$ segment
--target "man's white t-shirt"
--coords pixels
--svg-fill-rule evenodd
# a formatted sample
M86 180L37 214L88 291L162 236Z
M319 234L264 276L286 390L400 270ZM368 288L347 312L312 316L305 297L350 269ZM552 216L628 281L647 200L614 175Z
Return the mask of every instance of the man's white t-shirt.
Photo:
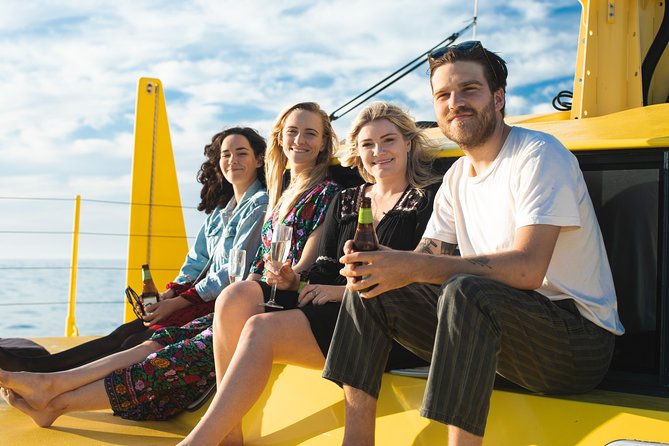
M457 160L445 175L435 199L433 213L423 236L458 245L462 256L484 255L512 249L516 230L526 225L543 224L561 226L552 258L542 285L537 291L552 300L572 298L585 318L615 334L621 334L625 331L618 317L614 285L601 233L582 173L575 157L555 138L547 134L517 127L513 127L497 157L485 172L473 177L469 175L471 164L466 156Z

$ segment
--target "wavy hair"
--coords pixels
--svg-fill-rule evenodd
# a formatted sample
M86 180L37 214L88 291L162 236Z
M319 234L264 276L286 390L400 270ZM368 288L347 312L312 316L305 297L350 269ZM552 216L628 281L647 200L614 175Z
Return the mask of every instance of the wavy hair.
M283 220L288 212L305 192L324 180L328 174L328 169L337 145L337 138L327 113L315 102L302 102L287 108L280 113L272 129L265 163L269 198L269 209L278 210L279 221ZM282 142L282 133L288 116L295 110L304 110L317 114L321 119L323 130L323 150L318 154L313 167L306 169L298 175L291 174L290 181L284 190L284 174L289 161L283 151Z
M203 185L200 193L201 201L196 209L209 214L217 207L224 207L234 195L233 185L226 180L220 167L221 146L225 138L231 135L239 135L245 137L248 141L257 159L263 160L266 152L266 141L256 130L246 127L232 127L215 134L212 138L211 142L204 147L204 154L208 159L201 165L197 175L197 181ZM257 168L257 177L264 186L266 184L263 164Z
M342 165L348 167L356 167L361 177L368 183L376 183L375 178L365 170L359 151L358 140L359 133L364 126L374 121L385 119L394 125L405 139L410 142L410 149L407 162L407 180L412 187L420 189L439 181L440 177L433 173L432 168L435 146L429 142L423 131L418 128L414 120L408 113L398 106L384 102L374 102L362 110L356 118L349 133L346 148L340 159Z
M501 110L502 116L505 116L506 93L508 70L505 60L495 53L484 48L479 41L467 41L459 44L450 46L444 49L444 53L435 58L428 56L430 84L437 68L449 63L452 64L459 61L468 61L478 63L482 68L490 91L494 92L501 88L503 91L505 102Z

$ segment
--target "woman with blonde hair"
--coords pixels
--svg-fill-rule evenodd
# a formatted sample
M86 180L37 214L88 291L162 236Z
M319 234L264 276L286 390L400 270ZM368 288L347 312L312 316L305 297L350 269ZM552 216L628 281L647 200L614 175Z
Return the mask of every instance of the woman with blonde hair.
M271 131L270 142L266 156L266 167L267 187L270 197L269 208L274 209L279 203L282 207L277 215L282 215L291 208L302 194L319 183L324 182L328 174L328 169L338 143L337 138L328 116L316 102L304 102L293 105L281 112ZM306 134L300 136L303 146L309 146L313 143L321 144L314 158L310 153L301 152L302 156L294 154L295 150L290 145L292 140L299 135L295 123L299 116L310 116L312 128L306 128ZM290 184L284 189L284 179L287 165L290 165ZM317 128L316 121L320 121L321 133Z
M334 155L337 138L328 116L316 102L304 102L293 105L281 112L272 130L266 156L267 169L266 174L269 197L268 214L262 229L262 242L250 271L248 280L253 280L265 285L264 268L271 268L271 263L264 263L269 255L272 236L275 227L280 224L292 227L292 242L287 260L298 273L314 261L321 231L319 227L332 198L339 189L338 185L327 178L330 164ZM238 294L245 284L235 284L231 292ZM288 185L284 186L288 174ZM216 306L217 314L222 310Z
M410 143L406 173L408 183L414 188L421 189L440 180L432 170L433 159L436 149L429 141L422 130L418 128L415 121L403 110L398 106L385 102L374 102L360 112L348 135L348 149L340 159L341 165L356 167L361 177L368 183L376 183L375 179L364 167L357 141L360 131L367 123L381 119L385 119L394 125Z
M287 363L318 369L323 367L336 321L346 282L338 273L343 266L337 260L343 253L343 246L355 233L360 203L364 195L372 198L374 223L380 242L396 249L413 250L417 244L430 216L438 179L429 173L429 156L424 138L411 117L399 107L384 103L374 103L362 111L354 123L348 142L346 161L348 165L357 166L367 183L343 191L337 195L326 216L318 257L309 269L310 283L298 293L298 269L286 265L278 271L267 271L269 281L276 281L280 290L277 299L284 309L279 311L263 312L258 305L267 300L268 288L255 282L244 282L238 287L230 287L218 297L214 335L214 349L218 386L217 394L200 422L179 445L238 445L243 443L241 418L253 405L265 387L274 362ZM389 368L412 367L426 364L397 344L390 353Z

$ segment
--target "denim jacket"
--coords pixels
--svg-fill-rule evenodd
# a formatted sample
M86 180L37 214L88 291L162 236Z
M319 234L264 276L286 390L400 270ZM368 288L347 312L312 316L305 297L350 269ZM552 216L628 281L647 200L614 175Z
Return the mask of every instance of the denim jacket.
M245 270L245 277L248 273L250 264L260 244L261 230L268 201L268 194L260 182L256 180L243 195L241 202L237 205L233 197L224 208L217 207L206 219L199 231L194 244L190 250L175 282L180 284L184 284L195 281L211 259L211 264L205 277L198 281L195 285L195 289L203 301L213 301L229 282L228 275L228 263L229 253L232 248L246 249L247 266Z

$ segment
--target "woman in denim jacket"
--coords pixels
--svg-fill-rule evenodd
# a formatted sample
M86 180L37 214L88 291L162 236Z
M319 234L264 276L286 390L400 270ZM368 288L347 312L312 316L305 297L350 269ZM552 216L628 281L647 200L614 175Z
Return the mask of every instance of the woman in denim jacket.
M255 130L244 127L234 127L215 134L203 150L207 159L200 168L196 179L203 185L200 193L201 199L198 209L208 214L186 259L177 278L167 285L167 290L160 294L160 302L147 306L147 316L122 325L108 335L56 354L34 357L22 357L0 349L0 368L5 370L46 372L70 369L122 350L138 345L160 328L180 326L214 311L214 299L229 282L227 266L230 249L237 248L246 250L249 264L260 243L260 233L269 198L265 186L264 162L266 142Z

